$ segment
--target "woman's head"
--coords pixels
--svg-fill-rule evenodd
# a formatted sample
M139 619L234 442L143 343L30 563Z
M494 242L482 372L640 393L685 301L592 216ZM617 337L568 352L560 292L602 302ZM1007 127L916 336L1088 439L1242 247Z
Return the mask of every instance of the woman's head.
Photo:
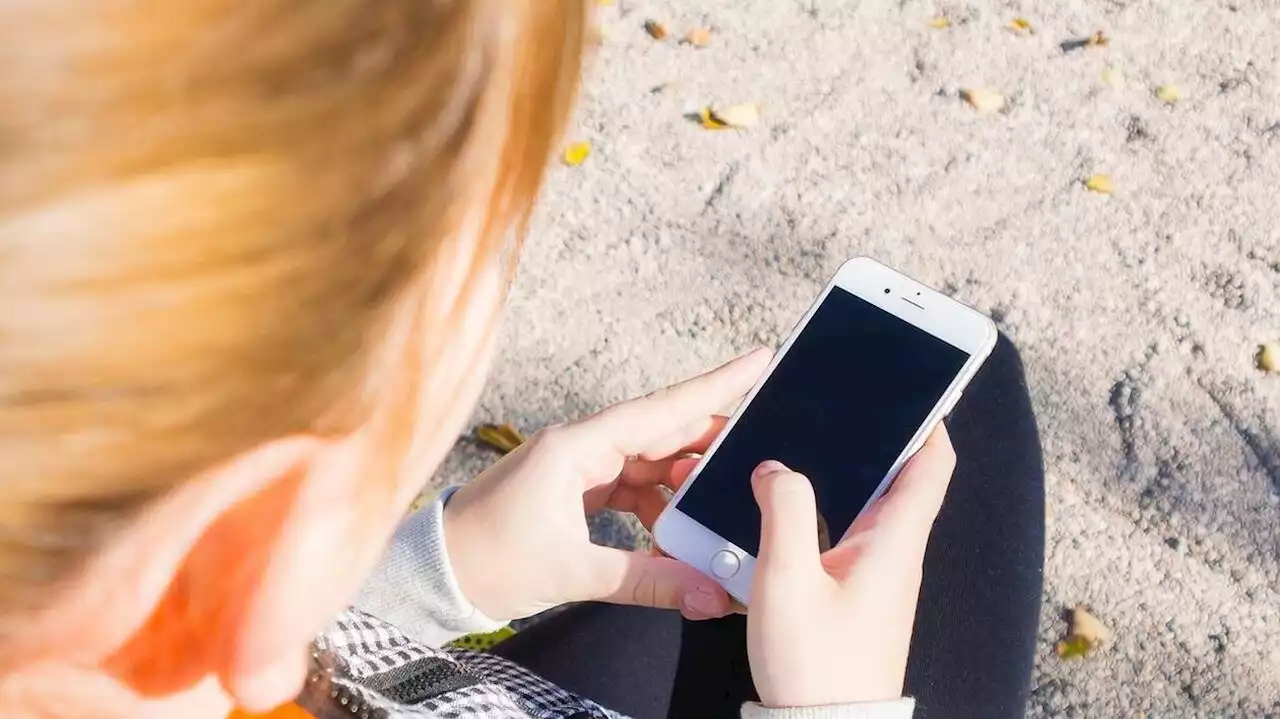
M455 436L479 388L510 255L577 85L584 21L583 0L258 0L131 1L19 0L0 11L0 499L0 690L43 702L37 687L65 666L102 667L131 688L153 695L177 694L216 680L251 702L269 698L299 672L307 636L353 592L401 510Z

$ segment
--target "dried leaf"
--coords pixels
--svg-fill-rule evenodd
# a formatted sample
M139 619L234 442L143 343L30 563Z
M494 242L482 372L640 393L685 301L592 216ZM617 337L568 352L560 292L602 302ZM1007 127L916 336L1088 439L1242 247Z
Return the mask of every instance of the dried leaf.
M752 127L758 124L760 116L759 106L753 103L744 103L711 110L711 115L714 120L729 127L743 129Z
M1280 343L1263 343L1259 348L1256 359L1258 368L1264 371L1273 373L1280 372Z
M1056 645L1056 651L1060 658L1065 659L1084 658L1093 647L1088 641L1081 637L1073 635L1063 640L1059 640Z
M684 37L683 43L698 48L706 47L710 43L712 30L707 27L700 27L689 30Z
M728 125L721 122L709 107L703 107L698 113L698 124L703 125L703 129L728 129Z
M931 19L928 24L929 27L935 29L946 29L952 27L952 22L947 16L939 15Z
M1122 89L1126 87L1127 83L1126 77L1122 70L1116 67L1108 66L1102 73L1101 78L1104 83L1116 89Z
M1004 109L1006 101L1003 95L993 90L978 88L972 89L962 89L960 95L962 99L980 114L986 115L997 113Z
M475 435L478 441L489 446L504 455L514 450L525 441L525 437L515 428L509 424L483 424L475 427Z
M1107 174L1102 173L1098 173L1091 176L1084 181L1085 187L1094 192L1110 195L1114 194L1114 185L1111 177Z
M1016 17L1009 23L1008 28L1013 33L1024 36L1029 36L1037 34L1034 27L1026 18Z
M1076 605L1070 612L1070 635L1084 640L1092 646L1108 642L1112 637L1112 631L1094 616L1082 605Z
M662 41L669 35L666 25L656 20L650 19L645 21L644 26L644 30L655 40Z
M1162 102L1173 105L1182 100L1184 96L1182 91L1178 86L1170 84L1166 84L1158 87L1155 92L1155 96Z
M721 122L709 107L703 107L698 113L698 124L703 125L703 129L728 129L728 125Z
M1099 47L1109 45L1110 41L1109 37L1102 31L1100 30L1085 38L1077 38L1068 40L1061 43L1060 46L1063 52L1070 52L1083 49L1089 47Z
M565 148L562 157L564 164L573 167L579 166L587 159L591 152L591 143L584 141L572 143Z

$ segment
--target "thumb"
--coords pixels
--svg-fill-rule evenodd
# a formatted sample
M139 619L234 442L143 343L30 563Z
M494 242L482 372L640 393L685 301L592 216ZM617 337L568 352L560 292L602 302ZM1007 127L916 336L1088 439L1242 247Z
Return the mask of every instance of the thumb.
M820 554L818 542L816 501L811 483L804 475L792 471L779 462L769 460L758 466L752 476L753 490L762 515L762 529L757 568L767 574L805 572L820 570Z
M694 568L672 558L593 545L588 556L592 586L588 598L612 603L679 610L687 618L696 620L722 617L732 612L731 601L723 588Z

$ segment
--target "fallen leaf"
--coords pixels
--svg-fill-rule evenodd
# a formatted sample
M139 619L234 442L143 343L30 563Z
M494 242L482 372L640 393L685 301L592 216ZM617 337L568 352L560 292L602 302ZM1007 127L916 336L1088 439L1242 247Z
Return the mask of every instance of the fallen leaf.
M1025 18L1017 17L1012 20L1008 26L1009 30L1016 34L1026 36L1035 35L1035 30L1033 25Z
M1280 372L1280 343L1265 343L1260 346L1256 358L1258 368L1270 373Z
M711 29L707 27L700 27L689 30L684 37L683 43L698 48L706 47L710 43L711 37Z
M663 41L668 35L668 31L666 25L653 19L645 20L644 29L654 40Z
M1112 636L1111 630L1095 617L1082 605L1077 605L1066 612L1069 625L1067 637L1057 642L1055 649L1060 658L1067 659L1084 657L1092 650L1101 644L1109 641Z
M993 90L978 88L972 89L962 89L960 95L962 99L980 114L986 115L1000 112L1005 107L1006 101L1003 95Z
M759 123L760 113L759 106L753 103L744 103L711 110L712 118L722 124L730 127L743 129L752 127Z
M1183 99L1183 92L1178 86L1170 84L1166 84L1158 87L1155 92L1155 96L1162 102L1169 104L1175 104Z
M929 27L935 29L946 29L952 27L952 22L947 16L939 15L931 19L928 24Z
M515 428L509 424L483 424L475 427L475 437L483 444L487 445L505 455L524 443L525 437Z
M729 125L717 118L710 108L703 107L698 114L700 123L703 128L709 130L721 130L728 129Z
M1072 635L1056 643L1056 651L1060 658L1067 659L1084 658L1093 647L1081 637Z
M1116 67L1108 66L1102 73L1101 78L1104 83L1116 89L1121 89L1125 88L1127 84L1127 80L1122 70Z
M1088 189L1094 192L1110 195L1114 194L1114 185L1112 179L1108 174L1100 173L1091 176L1084 181L1084 186Z
M1112 637L1112 631L1094 616L1082 605L1076 605L1070 612L1070 635L1082 638L1092 646L1108 642Z
M1099 47L1109 45L1110 40L1103 30L1099 30L1085 38L1075 38L1062 42L1060 46L1063 52L1070 52L1090 47Z
M562 157L564 164L573 167L579 166L587 159L591 152L591 143L584 141L571 143L564 150Z

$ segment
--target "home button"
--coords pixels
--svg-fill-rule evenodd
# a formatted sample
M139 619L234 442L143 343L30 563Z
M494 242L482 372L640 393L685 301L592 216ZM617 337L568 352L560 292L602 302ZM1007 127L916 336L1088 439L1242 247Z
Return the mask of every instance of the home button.
M713 555L710 564L711 573L718 578L723 579L727 579L731 578L737 574L740 568L740 559L736 554L728 550L722 550Z

